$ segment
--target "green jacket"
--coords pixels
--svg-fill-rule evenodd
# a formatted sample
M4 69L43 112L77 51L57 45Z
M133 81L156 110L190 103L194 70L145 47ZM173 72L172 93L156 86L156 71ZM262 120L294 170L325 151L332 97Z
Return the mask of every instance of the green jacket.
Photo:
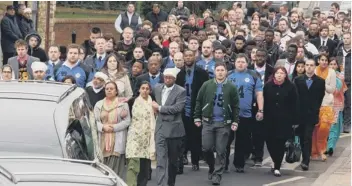
M217 84L215 79L210 79L203 84L199 91L197 96L195 109L194 116L194 122L200 122L203 120L208 121L212 120L213 113L214 99L217 89ZM223 95L224 123L225 125L230 124L234 122L239 123L239 98L237 88L231 82L226 79L223 84Z

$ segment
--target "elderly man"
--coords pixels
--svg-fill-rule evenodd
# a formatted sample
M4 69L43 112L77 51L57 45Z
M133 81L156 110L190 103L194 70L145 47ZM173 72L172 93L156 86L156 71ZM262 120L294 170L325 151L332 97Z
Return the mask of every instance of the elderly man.
M181 69L175 68L169 68L164 70L164 83L156 85L153 91L157 102L153 101L152 106L157 115L155 131L155 137L157 160L157 166L156 170L157 178L157 186L174 186L176 179L178 163L178 158L182 152L181 146L183 137L185 136L185 131L182 119L182 114L184 110L186 99L186 90L182 87L176 84L175 83L177 75Z
M109 79L107 75L101 72L96 72L92 81L92 86L87 87L86 90L87 93L91 104L94 107L95 104L99 101L105 98L105 92L104 87L108 80Z
M33 78L34 80L38 80L42 81L45 80L47 68L47 65L46 64L42 62L36 61L37 62L33 62L31 66L33 73Z

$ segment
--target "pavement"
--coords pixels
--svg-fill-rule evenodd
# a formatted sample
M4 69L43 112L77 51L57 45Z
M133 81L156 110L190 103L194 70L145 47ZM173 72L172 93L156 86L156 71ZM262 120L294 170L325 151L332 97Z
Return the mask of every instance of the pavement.
M284 162L281 169L282 177L274 177L270 171L272 162L265 146L264 149L264 159L262 167L253 167L253 162L249 160L246 162L245 173L241 174L234 172L234 167L231 167L231 171L228 173L224 173L221 184L223 186L298 186L347 186L351 185L351 171L350 167L351 163L351 134L341 134L340 138L338 142L333 156L328 158L327 162L313 161L310 163L310 167L308 171L302 171L299 165L300 163L289 164ZM208 166L203 162L200 163L200 171L195 172L191 170L191 165L187 165L185 166L183 175L178 175L176 179L176 185L189 186L204 186L211 185L211 182L207 180ZM152 180L147 184L152 186L156 185L155 165L154 163L153 168ZM233 149L230 159L231 163L233 159ZM189 158L188 157L190 163L190 156Z

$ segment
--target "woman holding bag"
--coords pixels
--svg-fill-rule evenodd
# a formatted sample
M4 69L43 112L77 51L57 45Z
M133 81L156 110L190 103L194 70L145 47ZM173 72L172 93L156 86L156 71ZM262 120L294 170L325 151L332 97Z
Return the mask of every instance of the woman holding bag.
M129 128L127 137L126 158L128 159L127 170L127 177L126 181L129 186L146 186L148 181L148 176L150 173L151 160L155 160L155 152L156 154L154 134L156 122L153 108L152 107L152 99L150 95L151 89L151 85L146 81L141 83L139 90L139 96L131 99L127 102L129 103L132 115L132 122Z
M272 169L273 174L278 177L281 176L280 169L282 161L284 156L285 150L285 145L286 141L292 137L292 127L298 124L298 97L296 89L294 85L289 81L286 69L283 67L278 67L274 69L273 76L269 82L265 84L263 92L264 96L264 111L265 115L264 120L264 127L267 131L266 132L266 140L267 148L272 159L274 163L274 167Z

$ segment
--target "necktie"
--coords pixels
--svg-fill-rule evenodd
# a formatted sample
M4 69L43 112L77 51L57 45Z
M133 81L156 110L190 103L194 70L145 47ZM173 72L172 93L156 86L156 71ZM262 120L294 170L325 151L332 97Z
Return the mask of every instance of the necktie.
M306 82L308 89L310 88L312 84L312 80L311 79L307 79L309 80L306 80Z
M325 41L324 39L322 46L325 46Z
M187 75L190 76L191 74L191 70L189 68L187 71Z
M156 77L157 76L152 76L152 79L155 79Z
M98 56L100 57L98 58L100 63L102 60L102 56Z

